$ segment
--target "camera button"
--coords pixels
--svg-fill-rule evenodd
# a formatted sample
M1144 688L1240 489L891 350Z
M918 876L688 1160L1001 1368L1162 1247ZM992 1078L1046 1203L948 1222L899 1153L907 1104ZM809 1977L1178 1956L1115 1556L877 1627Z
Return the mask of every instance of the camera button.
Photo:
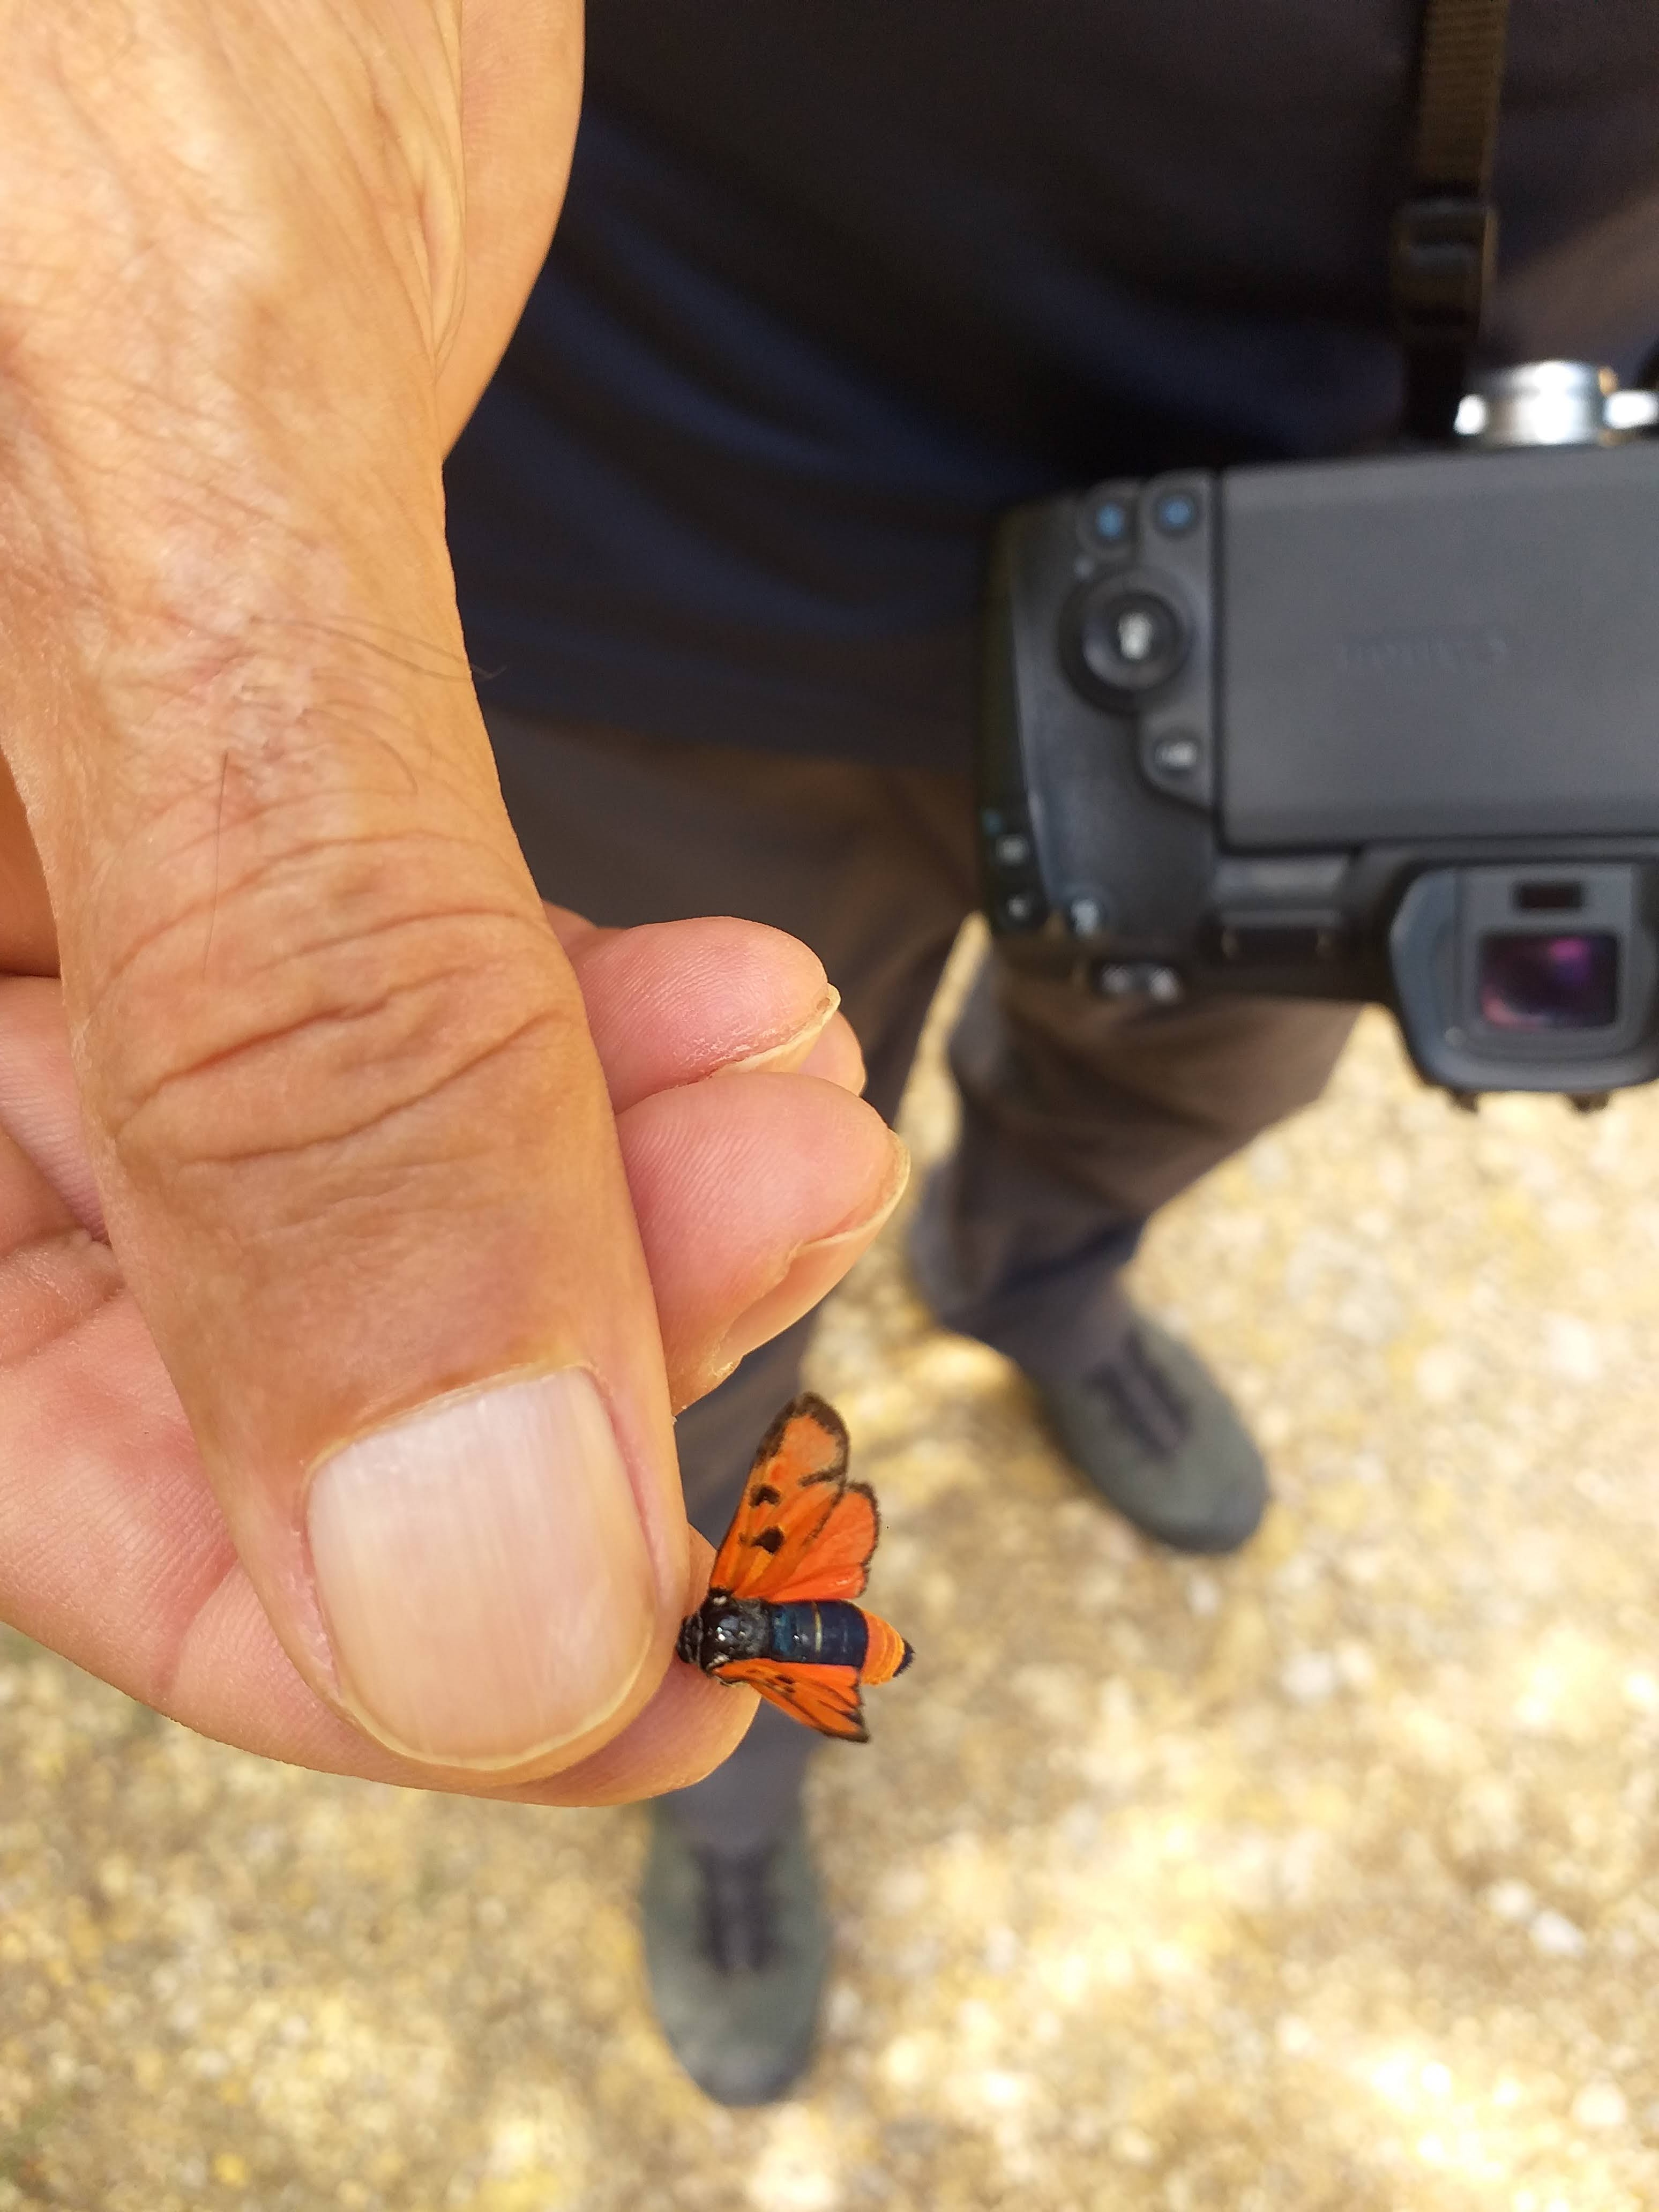
M1189 628L1183 611L1170 596L1150 580L1130 576L1103 581L1085 593L1074 611L1076 650L1088 678L1114 699L1132 700L1149 695L1168 683L1182 666L1188 649Z
M1201 810L1208 809L1213 797L1210 750L1203 735L1189 727L1165 726L1140 731L1138 757L1142 775L1155 791Z
M1160 495L1154 502L1152 509L1153 526L1160 534L1171 538L1185 537L1196 529L1201 519L1202 510L1199 497L1194 492L1186 489L1171 489Z
M1023 869L1032 858L1032 848L1029 837L1017 832L1005 832L994 839L992 847L992 854L997 866L1009 870Z
M1172 968L1159 963L1107 963L1095 969L1092 979L1094 989L1100 997L1113 1000L1145 997L1158 1005L1174 1005L1185 996L1185 988L1179 973Z
M1078 511L1078 529L1084 546L1090 554L1127 554L1133 550L1136 534L1136 512L1133 500L1120 490L1103 488L1083 498Z
M1034 890L1020 890L1010 893L999 902L999 917L1005 929L1014 931L1024 931L1037 927L1043 920L1045 909L1041 896Z
M1192 775L1202 763L1203 748L1197 737L1187 732L1174 732L1157 738L1150 746L1150 761L1154 769L1162 775L1184 777Z

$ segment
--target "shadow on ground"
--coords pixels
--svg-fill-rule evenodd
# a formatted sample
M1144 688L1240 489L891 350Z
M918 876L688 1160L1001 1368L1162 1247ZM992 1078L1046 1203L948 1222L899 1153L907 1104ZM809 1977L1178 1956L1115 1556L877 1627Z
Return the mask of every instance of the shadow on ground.
M918 1665L873 1701L875 1743L820 1760L813 1815L836 1908L840 1954L821 2059L797 2101L759 2114L720 2112L681 2078L652 2032L629 1904L643 1838L636 1812L550 1813L433 1799L270 1766L191 1737L0 1631L0 2205L97 2212L1632 2212L1659 2202L1658 1869L1659 1558L1659 1095L1581 1121L1554 1102L1500 1101L1472 1121L1415 1085L1381 1016L1368 1018L1328 1100L1171 1210L1139 1267L1139 1295L1206 1346L1271 1446L1279 1500L1260 1540L1235 1562L1187 1564L1146 1547L1080 1495L1002 1362L928 1328L890 1235L830 1313L813 1379L842 1406L888 1518L873 1595L920 1647ZM912 1088L909 1133L924 1157L948 1141L949 1095L933 1060Z

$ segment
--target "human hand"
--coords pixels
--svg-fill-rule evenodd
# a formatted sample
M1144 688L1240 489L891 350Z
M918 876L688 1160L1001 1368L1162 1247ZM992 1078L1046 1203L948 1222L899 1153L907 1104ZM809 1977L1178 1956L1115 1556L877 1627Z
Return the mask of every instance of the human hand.
M503 1788L489 1774L440 1776L376 1747L310 1686L286 1656L235 1549L185 1418L105 1233L102 1210L80 1122L58 985L15 977L0 987L0 1615L142 1699L215 1737L295 1763L392 1781L434 1783L544 1802L594 1802L676 1785L724 1755L746 1725L753 1704L676 1664L649 1706L617 1740L549 1780ZM823 972L805 949L767 929L721 921L605 933L557 914L610 1081L623 1158L635 1193L677 1402L700 1395L743 1350L805 1309L873 1232L858 1224L845 1243L784 1264L783 1248L822 1235L814 1162L845 1145L847 1099L861 1076L856 1047L839 1016L826 1024ZM450 1664L488 1681L513 1655L455 1643L436 1622L433 1638ZM702 1595L709 1548L694 1536L686 1582L668 1608L675 1622ZM550 1608L568 1596L556 1565L544 1570L538 1592ZM878 1128L869 1164L890 1174Z
M695 1582L675 1475L669 1405L814 1301L874 1235L902 1179L894 1142L840 1082L764 1072L712 1084L688 1079L796 1036L823 1010L822 971L787 939L711 923L615 939L548 923L507 824L465 662L443 547L440 461L539 259L487 216L557 201L575 94L568 13L544 6L466 9L428 0L298 0L210 12L202 0L88 0L12 24L0 103L0 741L24 797L33 846L0 842L0 939L15 964L63 975L0 985L0 1615L194 1725L271 1754L384 1778L585 1802L671 1786L713 1764L742 1729L746 1705L668 1662Z

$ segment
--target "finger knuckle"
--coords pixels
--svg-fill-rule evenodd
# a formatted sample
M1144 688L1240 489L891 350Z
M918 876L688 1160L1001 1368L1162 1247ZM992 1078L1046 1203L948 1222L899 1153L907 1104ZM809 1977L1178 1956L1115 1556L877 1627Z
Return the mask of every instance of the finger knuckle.
M367 1184L454 1172L458 1159L514 1127L514 1097L544 1086L547 1054L561 1052L581 1018L538 910L497 857L471 839L425 830L386 836L343 830L291 846L182 899L114 965L87 1022L83 1050L94 1091L94 1118L125 1181L137 1188L165 1188L170 1203L222 1204L226 1181L273 1170L300 1206L315 1207L319 1183Z

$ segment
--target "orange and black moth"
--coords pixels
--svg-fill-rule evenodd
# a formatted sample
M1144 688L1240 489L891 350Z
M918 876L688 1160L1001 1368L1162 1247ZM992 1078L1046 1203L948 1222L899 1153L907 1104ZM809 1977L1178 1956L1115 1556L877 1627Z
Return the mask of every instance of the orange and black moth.
M680 1658L720 1680L746 1683L804 1723L847 1741L866 1741L860 1690L890 1680L910 1664L913 1650L896 1630L854 1601L863 1590L881 1525L874 1496L867 1485L848 1480L848 1437L840 1418L824 1401L807 1394L787 1406L761 1442L734 1519L717 1557L704 1604L683 1623L676 1649Z

